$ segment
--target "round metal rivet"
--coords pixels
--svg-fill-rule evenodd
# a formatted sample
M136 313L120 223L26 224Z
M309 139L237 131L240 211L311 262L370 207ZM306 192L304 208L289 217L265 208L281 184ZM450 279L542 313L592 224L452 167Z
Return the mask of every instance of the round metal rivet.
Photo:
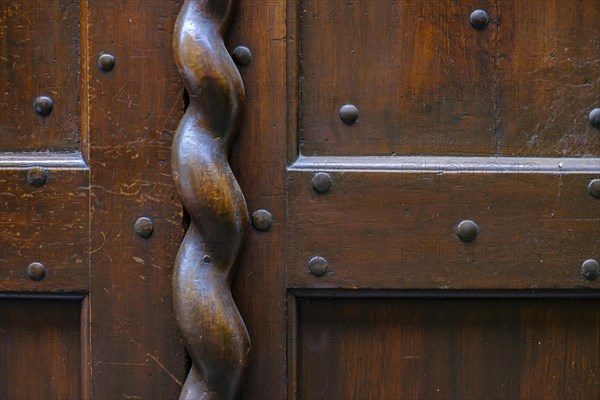
M324 275L327 271L328 267L327 261L322 257L318 256L315 256L308 261L308 267L310 271L313 275L320 276Z
M600 108L594 108L594 109L590 111L588 118L591 125L597 128L600 128Z
M208 264L209 263L213 260L212 259L209 255L204 255L203 258L203 262Z
M476 29L481 30L485 29L488 25L490 21L490 17L489 17L488 13L483 10L478 9L478 10L473 11L470 15L470 22L472 26Z
M591 195L596 198L600 198L600 179L593 179L589 184L588 188Z
M35 187L39 187L43 186L46 182L48 177L48 172L45 168L35 167L28 170L27 175L27 182L31 185Z
M597 260L592 259L588 259L582 263L581 268L581 274L585 279L590 280L595 280L600 274L600 265Z
M244 46L238 46L233 50L232 55L233 60L239 65L243 65L245 66L247 65L251 62L252 58L251 50Z
M28 275L32 280L39 281L43 279L45 277L46 269L44 265L38 262L33 262L28 266L27 271Z
M272 217L271 213L266 210L262 209L255 211L252 215L252 225L257 229L262 231L266 231L271 227L272 223Z
M97 61L98 66L102 71L106 72L110 71L114 68L115 64L115 58L113 55L109 54L102 54L98 59L98 63Z
M466 242L473 241L477 236L479 232L479 229L476 223L470 220L464 220L458 224L457 229L457 233L460 239Z
M339 113L341 120L345 123L349 125L353 124L357 121L359 117L359 113L358 109L354 105L348 104L341 107Z
M53 108L53 102L51 98L47 96L39 96L41 97L37 97L34 101L34 110L41 116L47 116L52 112Z
M143 238L145 238L149 237L152 233L154 229L154 227L153 223L151 219L146 217L140 217L135 223L134 228L137 235Z
M312 179L312 184L315 191L322 194L327 192L331 189L332 185L332 181L331 177L328 173L320 172L314 175Z

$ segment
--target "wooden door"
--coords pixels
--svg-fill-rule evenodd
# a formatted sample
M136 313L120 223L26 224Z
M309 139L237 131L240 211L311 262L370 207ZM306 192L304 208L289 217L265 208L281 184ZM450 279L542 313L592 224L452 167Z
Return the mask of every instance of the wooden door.
M172 29L181 4L175 1L35 0L0 0L0 399L138 399L178 397L186 369L186 356L175 325L171 297L171 277L175 254L183 234L182 209L173 187L169 164L169 151L173 134L184 109L183 91L171 54ZM149 223L136 223L142 217L149 218L154 227L150 235Z
M600 245L600 207L597 188L600 171L600 101L599 26L600 8L596 1L303 1L271 2L241 1L229 39L230 50L243 45L252 51L251 63L239 67L247 92L245 120L230 158L251 212L265 208L274 217L269 231L251 231L234 287L241 313L247 324L254 352L245 393L250 398L363 399L599 398L600 323L597 270Z
M179 0L106 1L102 0L0 0L0 115L0 398L178 398L246 398L250 399L599 398L600 319L597 275L600 246L600 121L599 8L594 0L451 1Z

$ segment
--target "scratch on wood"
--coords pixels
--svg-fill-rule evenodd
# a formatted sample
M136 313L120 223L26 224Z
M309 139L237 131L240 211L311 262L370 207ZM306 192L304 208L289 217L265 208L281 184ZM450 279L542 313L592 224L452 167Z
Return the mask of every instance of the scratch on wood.
M180 386L183 386L182 382L177 379L159 360L155 357L148 353L146 355L154 360L157 364L158 365Z
M559 206L562 188L562 183L563 185L562 178L562 174L559 174L559 182L557 191L556 200L553 211L551 212L550 216L553 217L554 217Z
M164 131L176 107L180 102L183 103L183 94L181 94L175 101L169 112L161 129L160 128L160 132Z
M137 363L119 362L108 362L105 364L110 365L114 365L133 366L139 366L148 367L148 364L142 363Z

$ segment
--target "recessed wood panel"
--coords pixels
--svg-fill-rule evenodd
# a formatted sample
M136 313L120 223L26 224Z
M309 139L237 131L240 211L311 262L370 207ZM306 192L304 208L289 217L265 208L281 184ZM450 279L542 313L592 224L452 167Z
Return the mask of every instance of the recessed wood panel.
M381 1L363 0L346 2L338 1L301 0L298 20L300 36L299 61L300 108L299 131L300 152L305 155L412 155L416 154L447 155L461 154L488 155L495 153L494 109L495 93L495 23L482 31L475 30L469 23L469 14L477 8L484 8L496 19L494 3L490 1ZM359 108L359 122L349 126L340 121L339 108L348 102Z
M589 112L600 105L600 6L597 0L536 0L522 1L511 0L499 2L499 46L498 50L499 114L499 154L504 155L571 157L598 157L600 153L600 129L591 126L588 119Z
M80 0L17 0L15 1L1 1L0 6L0 118L2 122L0 126L0 152L33 151L76 151L81 148L80 107L81 96L80 31ZM50 115L43 117L37 114L34 109L34 100L39 96L49 96L54 102L54 108Z
M336 168L334 164L320 164L321 170L330 173L333 184L329 193L319 194L313 190L310 171L294 170L290 172L286 259L290 287L384 288L551 288L600 287L600 281L588 281L580 275L581 263L587 259L600 257L600 201L588 193L589 182L599 176L598 172L580 172L557 173L559 166L542 172L553 161L507 164L481 163L473 165L442 161L437 165L419 161L390 163L397 169L381 170L386 165L341 164ZM464 242L457 236L456 227L462 220L473 220L479 225L479 235L471 242ZM328 272L320 277L311 274L306 263L314 256L323 256L328 262ZM570 160L560 165L563 170L578 164L596 169L597 162ZM371 167L376 168L373 172L363 170Z
M81 341L80 320L81 302L76 300L32 300L0 299L0 398L17 400L44 399L58 399L62 400L82 398Z
M598 129L589 124L588 115L591 110L600 106L600 66L597 59L600 46L600 8L595 0L509 1L357 1L347 2L302 0L299 7L297 20L300 43L297 51L298 83L288 84L293 89L298 85L299 107L298 140L301 154L308 156L357 155L489 155L559 157L597 157L600 153L600 137ZM343 124L339 116L339 108L348 102L359 108L359 121L352 125ZM490 24L483 30L474 29L469 22L469 14L476 9L484 9L490 17Z
M598 300L570 299L371 299L301 298L298 302L296 347L297 377L297 399L515 399L519 398L542 399L556 398L575 399L594 399L600 392L598 374L600 370L600 305Z

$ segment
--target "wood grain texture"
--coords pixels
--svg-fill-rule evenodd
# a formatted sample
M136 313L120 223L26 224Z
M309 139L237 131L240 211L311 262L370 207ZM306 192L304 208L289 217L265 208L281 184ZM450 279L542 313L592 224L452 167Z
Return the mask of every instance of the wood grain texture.
M373 299L299 298L298 303L297 337L298 359L298 399L466 399L549 398L594 399L600 391L600 382L597 378L600 361L597 355L600 350L600 313L597 299Z
M600 105L599 25L600 11L596 0L448 1L444 0L376 1L363 0L348 2L302 0L291 20L292 26L297 24L301 42L290 67L290 74L299 65L298 78L290 87L298 87L299 106L298 140L301 154L308 156L355 155L481 155L559 157L598 157L600 149L598 129L589 125L588 113ZM349 126L340 121L339 108L346 103L354 104L360 111L359 122ZM484 30L476 30L469 24L469 14L476 9L484 9L490 17L490 24Z
M248 228L248 213L244 197L228 163L228 152L239 130L245 94L241 78L223 42L223 37L228 31L236 5L236 1L202 0L186 0L181 10L175 26L173 44L175 60L190 99L189 105L178 128L173 142L172 163L174 181L191 221L176 260L173 281L173 299L177 321L193 364L182 390L180 399L233 399L238 395L246 374L250 349L249 336L230 291L235 265Z
M274 217L270 231L250 230L232 282L232 295L245 320L254 353L247 361L248 379L239 397L256 400L295 398L295 386L286 394L286 371L300 370L302 397L395 397L396 388L428 396L432 377L417 374L431 367L443 393L480 393L483 386L506 397L594 397L596 387L566 384L589 378L598 349L584 340L594 340L595 302L585 310L549 300L550 309L517 301L515 313L505 302L470 299L460 308L450 299L405 308L401 301L389 299L354 307L344 300L328 300L302 306L304 355L286 364L286 347L293 351L300 341L286 334L286 312L297 321L293 300L286 304L286 288L345 288L356 295L362 287L385 296L390 288L474 289L538 287L596 289L600 281L588 282L579 275L581 260L598 257L600 202L587 193L588 180L599 177L597 130L587 126L586 109L598 106L598 10L593 0L503 1L386 1L242 0L232 25L228 48L243 44L252 50L252 63L239 67L246 93L244 120L216 109L236 97L239 87L217 88L228 80L205 80L192 99L224 117L217 121L199 118L196 128L240 125L241 135L218 146L218 162L204 162L197 168L192 190L215 193L232 182L219 180L231 145L230 163L251 211L267 208ZM83 374L91 373L91 387L66 398L177 398L189 368L173 310L173 266L184 232L184 214L171 173L171 143L185 106L182 82L173 58L172 35L182 0L0 1L0 97L2 121L0 140L0 290L62 296L64 291L90 291L81 323L90 340L82 344ZM529 341L519 349L521 365L532 367L522 377L507 371L485 373L485 366L521 367L492 347L436 342L430 326L440 327L443 336L470 315L489 322L490 330L538 323L548 327L542 345ZM527 160L514 160L525 168L499 172L495 158L485 170L474 171L467 156L496 153L501 156L586 157L587 169L571 168L582 160L546 160L556 166L541 173ZM393 323L418 309L411 347L438 350L446 368L425 359L397 359L408 354L388 350L399 343ZM32 97L21 105L21 98L41 88L58 91L56 113L44 119L32 112ZM405 164L399 157L346 158L332 163L332 154L392 154L461 154L432 160L449 168L421 168L433 158L414 158ZM24 273L30 258L39 254L69 262L49 267L46 279L36 284ZM483 230L471 244L460 243L453 230L459 218L474 218ZM198 20L207 25L228 14L226 2L202 2ZM314 171L326 169L333 174L333 191L324 195L315 194L309 181ZM355 102L362 114L358 125L346 126L339 119L337 102ZM29 187L25 179L26 169L34 164L50 170L50 181L42 188ZM485 8L493 18L488 30L474 31L468 23L468 13L475 8ZM319 253L330 261L330 273L318 279L307 272L306 260ZM321 327L330 325L339 321L330 332L342 343L312 354ZM132 226L140 215L154 220L154 232L147 240L136 236ZM222 42L228 34L215 26L205 41L226 60ZM95 66L100 53L114 54L118 63L109 73ZM324 155L301 168L302 154ZM205 249L199 246L189 259L201 264ZM414 376L407 386L389 368ZM191 227L190 235L200 237L204 221ZM235 256L211 254L212 265ZM75 238L90 250L69 247ZM332 367L339 382L326 382ZM207 247L230 250L216 240ZM26 373L19 373L20 384L28 385ZM212 335L214 325L198 325ZM503 376L513 386L497 386ZM22 307L18 319L32 316ZM35 150L71 152L31 154ZM370 371L361 370L360 362L369 363ZM204 59L191 51L193 62ZM469 387L460 381L473 376ZM519 347L509 340L508 351ZM557 363L556 354L569 354ZM539 391L539 381L550 389Z
M13 167L0 168L0 291L61 292L89 290L89 242L88 235L90 224L88 211L90 196L89 184L90 170L80 161L77 166L60 166L60 161L53 167L47 167L48 176L45 185L35 188L26 181L29 168ZM29 278L26 267L33 262L41 262L46 268L46 275L44 279L36 282ZM50 164L41 159L27 158L30 167Z
M301 153L308 156L317 155L492 155L495 151L494 111L495 93L495 52L496 26L491 24L486 30L477 31L469 24L469 13L478 8L486 9L495 19L494 1L379 1L363 0L350 2L302 0L299 9L300 50L297 56L300 67L300 112L299 137ZM339 108L346 103L355 105L360 111L359 121L350 127L340 120Z
M174 25L182 3L176 0L147 0L121 1L89 0L87 4L88 57L84 59L87 68L86 81L90 83L87 95L89 107L91 194L90 299L91 399L144 398L175 399L180 392L187 368L185 350L179 335L173 310L171 286L174 262L184 231L182 224L182 207L172 180L170 165L170 148L176 128L184 109L183 88L173 59L171 45ZM154 224L153 234L145 239L135 235L134 224L141 215L150 218ZM97 67L98 56L103 53L113 54L116 60L115 68L107 73Z
M308 171L292 171L288 178L290 182L287 237L288 285L292 287L385 288L444 288L448 289L517 288L552 288L599 287L600 281L586 281L580 274L581 263L587 258L600 258L600 202L588 193L588 181L598 177L598 173L572 173L566 174L507 172L492 163L451 172L419 171L420 165L408 163L405 170L387 171L329 170L322 164L322 170L330 172L334 183L331 191L323 195L315 193L310 182L313 174ZM481 229L478 238L466 244L457 237L456 225L467 219L475 221ZM323 278L310 274L306 264L316 254L328 260L329 270ZM449 168L439 164L440 171ZM535 164L529 164L526 168L535 168Z
M19 1L1 1L0 6L0 117L2 121L0 125L0 151L54 151L73 152L82 148L80 99L81 73L80 51L81 47L80 28L80 2L76 0L52 0L41 2L34 0L21 0ZM54 102L54 109L48 117L41 117L34 111L33 104L35 98L42 95L51 97Z
M80 318L81 302L76 300L0 299L0 398L20 400L39 399L71 399L86 398L84 393L82 397L81 345Z
M283 266L285 213L285 182L286 104L284 100L286 88L286 48L295 37L286 33L286 1L238 0L238 9L229 33L228 47L231 51L240 45L246 46L253 52L250 65L238 67L243 80L246 93L245 111L240 132L231 152L230 163L246 199L250 213L259 209L267 209L273 216L273 224L267 232L250 228L232 288L235 300L247 326L252 345L252 356L249 361L248 378L240 398L262 400L286 399L286 293L285 280L286 272Z
M82 367L76 371L79 376L41 373L37 381L20 372L28 365L11 358L11 367L20 374L10 386L31 398L175 398L180 392L186 369L186 359L174 318L171 297L172 267L183 232L181 204L177 199L170 171L169 149L184 106L181 81L171 55L172 30L181 3L176 0L111 1L97 0L82 1L68 0L44 1L0 1L0 116L0 291L35 293L50 300L70 292L90 292L82 305L81 328L85 340L81 342ZM50 116L41 119L33 110L33 97L48 93L56 102ZM155 222L153 235L145 240L136 235L133 226L139 216L148 216ZM31 187L26 178L28 168L45 167L50 174L42 187ZM27 265L36 260L47 266L45 279L35 283L27 275ZM98 56L103 53L115 55L117 62L113 71L103 72L97 66ZM43 393L44 387L69 386L82 382L80 394ZM50 350L61 363L60 346ZM61 319L53 307L47 315ZM27 308L15 310L27 318ZM35 312L44 313L45 307L36 307Z
M600 130L590 125L588 119L589 112L600 104L600 7L596 0L510 1L498 2L500 30L498 36L499 127L498 150L500 155L571 157L600 157Z

